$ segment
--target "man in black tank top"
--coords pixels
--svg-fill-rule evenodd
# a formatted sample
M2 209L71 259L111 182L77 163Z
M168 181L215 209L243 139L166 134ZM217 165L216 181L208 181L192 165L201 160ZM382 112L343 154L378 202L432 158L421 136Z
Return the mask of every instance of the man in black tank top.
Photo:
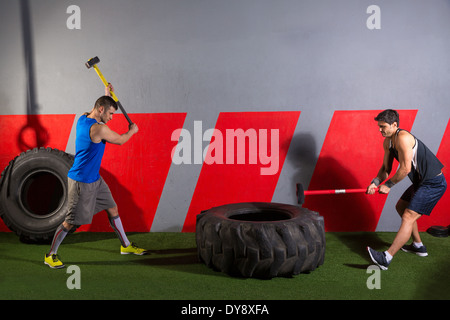
M443 165L437 158L422 142L407 131L399 128L399 114L394 110L389 109L380 113L375 119L378 123L380 132L385 139L383 143L384 155L383 164L367 189L367 194L375 194L377 186L381 194L388 194L393 186L408 176L412 182L411 186L406 190L396 205L396 209L402 219L400 228L390 248L382 253L367 247L371 260L386 271L394 255L400 250L413 253L423 257L428 255L426 248L422 243L418 230L417 221L423 214L430 215L434 207L445 192L447 184L442 172ZM394 158L398 161L399 167L397 171L389 180L385 181L391 173ZM412 235L413 241L412 245L405 245Z

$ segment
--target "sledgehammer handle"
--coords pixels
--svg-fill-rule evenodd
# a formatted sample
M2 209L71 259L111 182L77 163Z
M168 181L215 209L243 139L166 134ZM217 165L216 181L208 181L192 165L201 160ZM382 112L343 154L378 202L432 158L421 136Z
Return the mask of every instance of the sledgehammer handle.
M133 123L130 119L125 110L121 104L119 100L113 91L110 91L111 96L116 102L118 106L130 125ZM106 88L109 84L104 77L97 66L98 65L93 65L93 67L98 75L105 86Z
M94 65L93 67L98 75L105 86L106 88L109 84L104 77L97 66L98 65ZM117 103L118 99L117 96L111 90L111 96Z
M119 100L116 101L116 102L121 111L127 120L129 124L129 125L133 124L133 123L128 116L125 110L121 104ZM114 94L113 92L110 93Z
M310 190L304 191L304 195L315 195L334 194L353 193L364 193L368 190L366 189L336 189L332 190ZM377 187L375 191L379 191Z

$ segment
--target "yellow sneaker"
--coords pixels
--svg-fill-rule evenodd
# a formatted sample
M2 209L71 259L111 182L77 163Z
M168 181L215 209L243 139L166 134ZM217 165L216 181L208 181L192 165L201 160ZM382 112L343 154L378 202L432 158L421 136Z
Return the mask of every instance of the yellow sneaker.
M53 254L49 256L45 255L44 258L44 264L48 265L51 268L55 269L64 268L65 266L59 259L57 255L55 254Z
M148 250L137 247L138 246L134 243L129 243L131 244L127 247L125 247L121 246L121 254L126 255L126 254L145 255L149 254Z

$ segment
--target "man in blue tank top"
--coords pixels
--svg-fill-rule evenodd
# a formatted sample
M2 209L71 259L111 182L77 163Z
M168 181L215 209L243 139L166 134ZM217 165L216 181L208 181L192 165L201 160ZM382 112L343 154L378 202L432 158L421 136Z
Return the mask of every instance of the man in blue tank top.
M114 113L117 109L117 105L110 95L110 91L114 90L110 84L105 90L105 96L99 97L91 111L82 115L77 122L76 131L76 151L74 163L68 174L68 210L65 220L55 233L49 253L44 256L44 263L53 268L63 268L64 264L58 259L57 250L68 233L73 227L91 223L94 214L101 211L106 210L110 224L118 236L121 243L120 253L141 255L149 253L129 241L126 235L119 215L117 206L106 183L99 174L100 167L106 143L122 145L138 132L137 124L131 124L128 131L122 135L113 131L105 124L112 119Z
M445 192L447 186L445 178L442 172L443 165L431 151L421 141L405 130L399 129L399 114L394 110L389 109L380 113L375 119L378 123L380 132L385 139L383 144L384 150L384 156L383 163L377 175L367 189L367 194L374 194L377 187L379 187L379 193L388 194L391 188L407 176L412 180L412 185L405 191L396 205L396 209L402 219L400 228L391 246L387 251L379 252L367 247L371 260L386 271L394 255L400 250L413 253L423 257L428 255L426 248L422 243L418 230L417 221L422 215L429 215L439 200ZM399 167L396 173L387 181L392 169L393 159L398 161ZM406 245L411 236L414 242L410 245Z

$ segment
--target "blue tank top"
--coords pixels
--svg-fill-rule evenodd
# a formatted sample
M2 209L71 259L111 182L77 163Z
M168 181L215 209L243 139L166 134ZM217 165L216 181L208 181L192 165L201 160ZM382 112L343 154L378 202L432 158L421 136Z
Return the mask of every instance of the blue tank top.
M105 142L93 143L90 137L90 129L92 125L99 123L94 119L89 118L85 115L82 115L77 122L76 131L76 152L73 167L69 170L68 177L79 182L90 183L97 181L100 177L99 171L105 147Z

